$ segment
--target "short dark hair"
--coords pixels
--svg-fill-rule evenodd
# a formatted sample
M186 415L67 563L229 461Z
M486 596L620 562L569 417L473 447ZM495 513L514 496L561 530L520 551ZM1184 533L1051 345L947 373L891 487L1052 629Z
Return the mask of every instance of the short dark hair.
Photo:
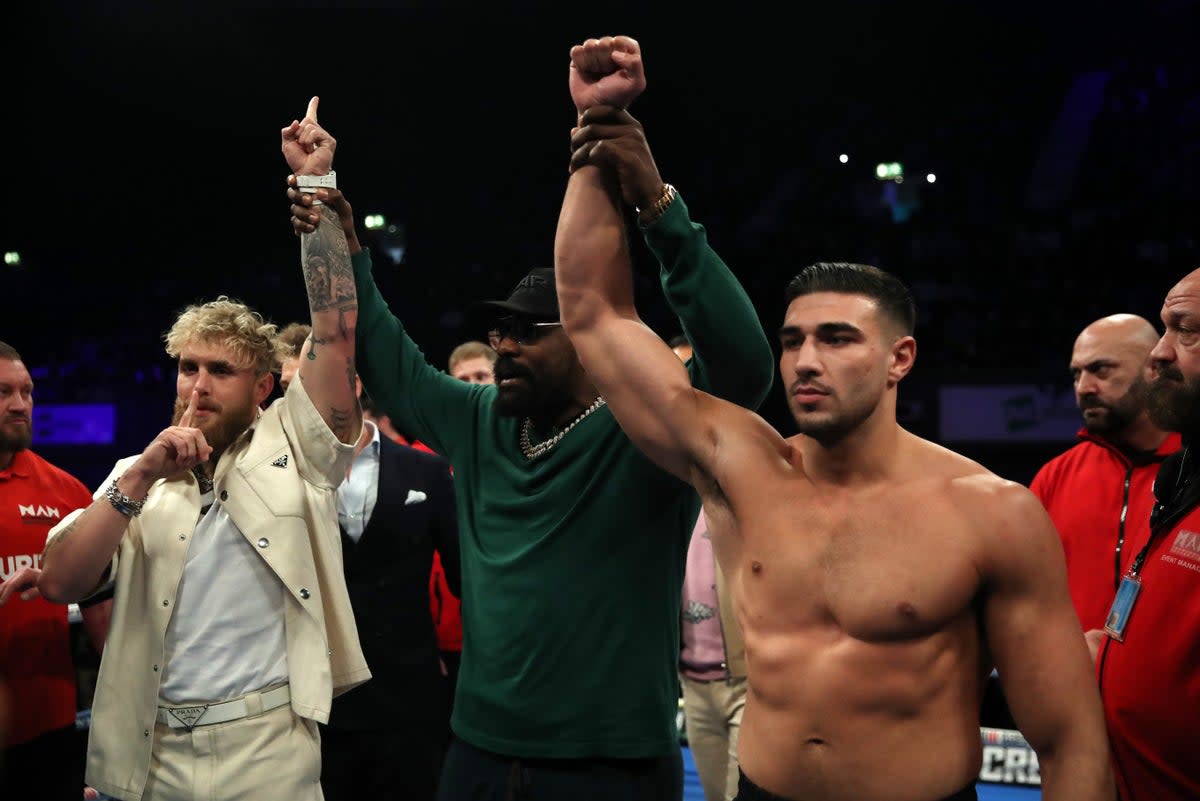
M904 336L914 334L917 313L914 299L908 288L895 276L874 266L841 262L819 262L807 266L788 283L785 294L786 303L790 304L796 297L819 292L829 292L862 295L874 300L885 315L899 325Z
M678 334L668 339L667 342L668 346L673 349L677 347L690 346L691 344L685 334Z
M18 351L10 345L0 340L0 359L3 359L13 361L23 361Z

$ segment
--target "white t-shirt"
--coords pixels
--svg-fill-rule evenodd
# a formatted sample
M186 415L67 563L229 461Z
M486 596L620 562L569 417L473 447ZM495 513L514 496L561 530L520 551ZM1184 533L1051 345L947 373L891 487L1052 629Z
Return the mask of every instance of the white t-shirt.
M287 681L288 676L283 587L274 572L249 543L210 491L201 497L201 505L208 508L193 532L174 610L166 632L163 678L159 694L163 701L173 704L220 702Z

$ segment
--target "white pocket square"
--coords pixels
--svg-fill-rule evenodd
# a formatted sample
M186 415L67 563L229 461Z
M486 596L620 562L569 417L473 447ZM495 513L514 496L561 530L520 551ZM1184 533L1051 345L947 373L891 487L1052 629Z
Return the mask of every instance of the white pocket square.
M404 505L411 505L423 502L427 500L427 496L424 492L413 490L409 490Z

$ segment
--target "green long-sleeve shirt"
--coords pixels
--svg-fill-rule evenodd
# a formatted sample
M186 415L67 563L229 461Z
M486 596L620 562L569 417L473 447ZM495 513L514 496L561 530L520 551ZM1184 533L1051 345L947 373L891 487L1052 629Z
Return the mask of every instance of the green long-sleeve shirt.
M663 755L677 747L679 616L684 559L700 503L695 490L649 462L622 432L606 406L583 420L546 455L529 462L519 449L520 420L494 413L495 386L464 384L430 365L388 308L373 281L367 251L353 258L359 299L357 359L363 382L384 413L449 460L455 471L462 563L463 650L452 723L456 736L482 749L525 758L640 757ZM708 244L703 228L689 220L682 198L677 198L661 219L642 231L661 264L664 290L694 349L689 371L696 387L755 409L770 387L774 370L772 352L745 291Z

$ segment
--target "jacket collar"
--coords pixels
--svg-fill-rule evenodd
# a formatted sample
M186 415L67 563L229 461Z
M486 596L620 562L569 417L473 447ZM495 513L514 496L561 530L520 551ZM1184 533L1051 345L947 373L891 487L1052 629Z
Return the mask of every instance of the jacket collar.
M1081 427L1077 432L1077 439L1083 442L1091 442L1108 450L1128 465L1139 465L1160 463L1171 454L1181 449L1182 443L1180 433L1170 432L1157 449L1151 454L1139 454L1137 459L1131 458L1130 452L1120 447L1105 437L1091 432L1085 427Z

